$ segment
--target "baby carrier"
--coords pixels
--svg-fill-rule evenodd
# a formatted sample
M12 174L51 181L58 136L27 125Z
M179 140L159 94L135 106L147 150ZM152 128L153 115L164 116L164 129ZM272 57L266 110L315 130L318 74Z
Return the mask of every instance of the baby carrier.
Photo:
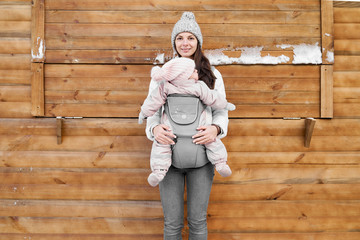
M191 168L200 167L206 164L208 161L206 154L206 150L204 145L194 144L192 138L197 132L196 128L199 126L200 117L206 106L201 101L198 97L192 95L176 94L172 94L167 97L165 105L165 111L171 125L173 132L177 137L175 140L175 145L171 145L172 149L172 165L178 168Z

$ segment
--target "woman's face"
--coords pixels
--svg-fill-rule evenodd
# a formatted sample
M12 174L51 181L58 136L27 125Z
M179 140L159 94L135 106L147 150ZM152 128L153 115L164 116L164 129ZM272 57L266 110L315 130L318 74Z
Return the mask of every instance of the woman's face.
M198 42L197 38L191 33L187 32L182 32L177 35L175 39L175 46L178 53L181 57L183 57L192 58L192 57L195 52L197 48Z

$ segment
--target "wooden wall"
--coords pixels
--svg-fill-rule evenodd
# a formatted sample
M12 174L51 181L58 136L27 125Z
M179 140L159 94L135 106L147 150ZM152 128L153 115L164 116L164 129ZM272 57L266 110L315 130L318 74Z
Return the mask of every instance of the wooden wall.
M31 117L30 110L31 106L30 102L31 82L31 57L30 53L31 45L31 9L30 0L26 1L5 1L0 3L0 118L17 117Z
M342 2L333 6L335 59L333 78L333 119L322 119L322 69L333 64L292 64L292 49L277 48L278 44L313 44L323 39L321 28L321 1L304 1L227 1L220 4L213 0L201 5L194 1L180 7L176 2L159 0L146 5L141 1L99 1L45 0L45 28L46 52L45 59L34 59L31 54L32 43L30 33L31 1L12 0L0 3L0 43L0 66L0 239L144 239L149 240L162 239L163 219L158 189L149 187L146 181L149 170L149 158L151 142L146 139L143 125L138 125L135 118L148 88L149 72L158 55L164 54L165 61L172 56L169 40L171 28L184 10L194 11L206 37L203 42L206 49L228 48L223 53L233 57L238 56L241 47L264 46L262 54L276 56L283 54L291 58L290 62L274 65L251 65L237 64L217 66L224 78L229 100L236 103L238 110L231 114L228 136L223 140L229 152L229 163L233 170L232 177L223 178L216 174L208 213L209 239L278 240L354 240L360 238L360 170L359 51L360 8ZM44 63L44 117L32 117L31 78L35 73L30 61ZM309 149L304 147L305 117L315 117L316 122ZM59 120L55 116L76 116L84 119L62 119L61 144L57 142ZM264 15L269 28L263 35ZM299 120L284 120L283 117L303 117ZM289 25L296 29L295 33L289 30Z

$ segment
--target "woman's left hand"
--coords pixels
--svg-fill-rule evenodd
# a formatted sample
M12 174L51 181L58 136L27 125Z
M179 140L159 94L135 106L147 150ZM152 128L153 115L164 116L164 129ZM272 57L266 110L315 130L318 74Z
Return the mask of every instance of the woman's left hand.
M200 131L191 138L195 139L193 141L193 143L198 144L207 144L212 142L215 141L216 138L218 134L218 130L216 126L210 125L208 126L201 126L197 128L198 131Z

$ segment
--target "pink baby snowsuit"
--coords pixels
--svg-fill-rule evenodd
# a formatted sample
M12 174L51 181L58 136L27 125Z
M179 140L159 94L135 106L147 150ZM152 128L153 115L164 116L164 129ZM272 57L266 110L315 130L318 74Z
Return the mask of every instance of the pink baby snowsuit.
M162 68L158 67L154 67L151 72L152 80L160 82L159 87L149 94L141 107L141 111L139 115L139 123L141 124L144 118L154 115L165 103L169 94L181 94L194 95L200 98L203 103L215 109L221 109L234 110L235 106L230 103L215 90L211 90L203 81L198 81L194 79L188 79L193 74L195 67L194 61L188 58L175 58L166 63ZM172 154L170 145L163 145L154 140L152 147L150 163L152 171L148 179L150 185L155 186L163 179L168 169L171 165L171 158ZM217 171L224 177L231 175L231 171L229 167L226 163L227 159L227 152L225 146L219 138L216 138L214 142L205 145L207 156L210 162L215 165ZM203 111L200 120L200 125L210 125L207 121L212 116L206 116L206 111ZM172 127L165 113L162 114L162 123Z

